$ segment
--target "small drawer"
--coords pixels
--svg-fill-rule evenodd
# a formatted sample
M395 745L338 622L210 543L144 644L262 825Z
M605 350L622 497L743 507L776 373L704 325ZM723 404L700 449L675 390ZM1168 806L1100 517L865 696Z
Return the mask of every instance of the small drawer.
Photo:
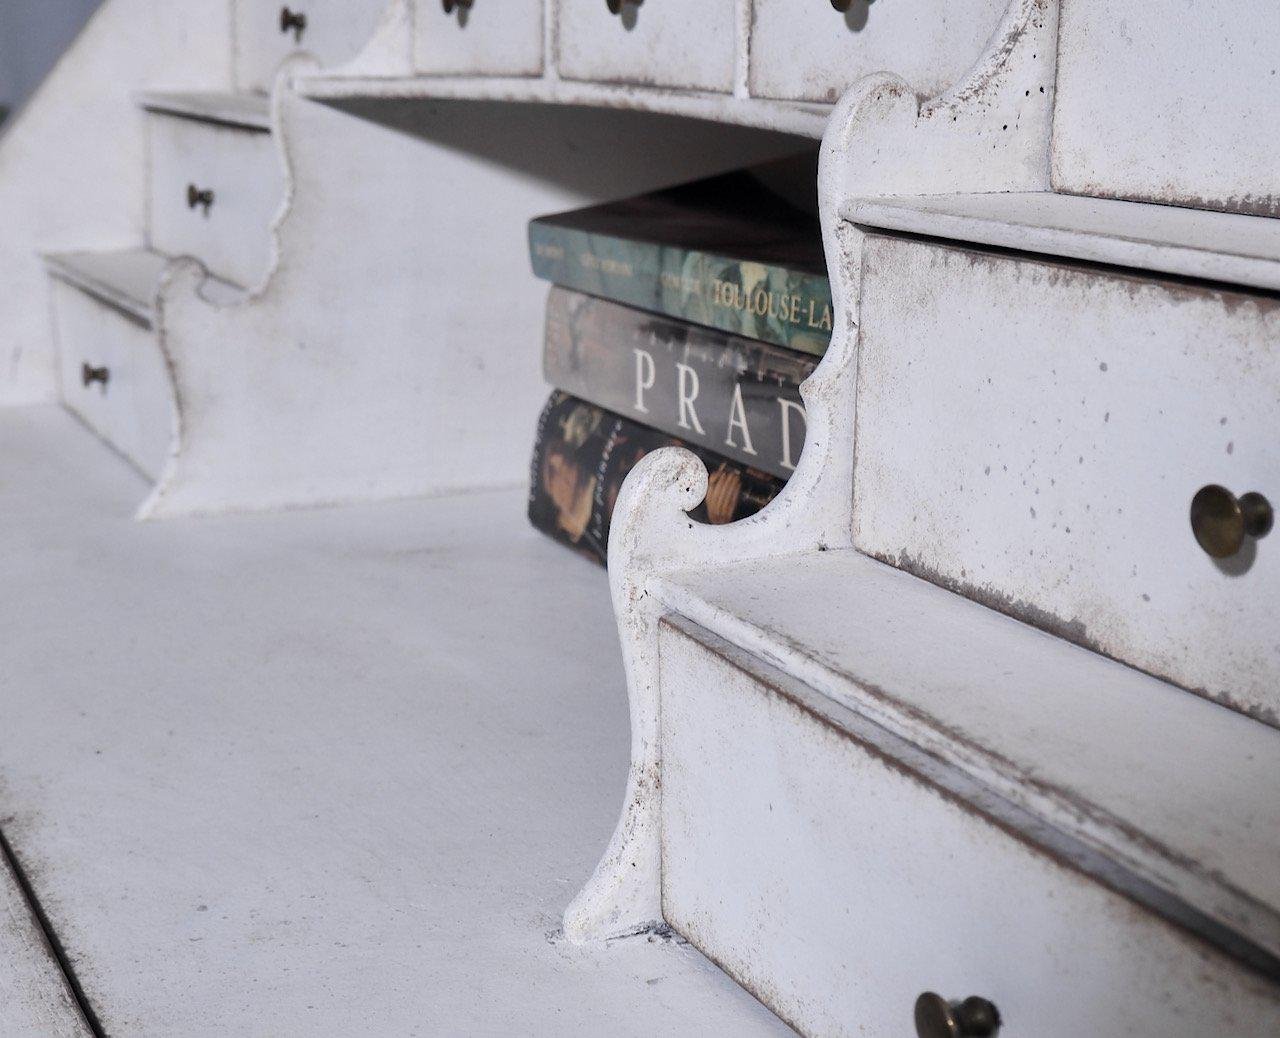
M1280 986L1002 826L967 799L961 786L936 785L936 760L679 617L660 626L662 902L665 920L804 1035L892 1035L964 1033L915 1029L916 1001L927 991L958 1001L975 995L992 1003L1003 1022L1000 1035L1057 1038L1131 1036L1264 1038L1280 1033Z
M274 143L269 132L162 114L151 114L151 246L168 255L189 255L200 259L212 273L244 286L255 286L264 278L271 260L271 224L282 202L283 180Z
M1273 123L1280 106L1280 70L1276 42L1280 32L1280 3L1255 3L1233 9L1229 18L1213 5L1189 5L1170 18L1170 8L1140 0L1089 3L1078 0L1060 5L1051 168L1055 190L1076 194L1144 200L1160 204L1280 217L1280 135L1259 130ZM1212 46L1190 46L1192 40L1212 41Z
M1038 257L1021 257L968 246L871 235L864 251L857 400L854 531L858 548L1045 629L1275 724L1280 716L1280 534L1250 527L1248 492L1280 507L1280 302L1270 295ZM1234 532L1226 557L1212 557L1198 540ZM1208 486L1210 512L1193 520L1193 500Z
M733 89L737 32L735 0L650 0L641 4L626 1L614 15L609 0L560 0L558 7L558 71L563 78L608 83L627 83L728 93Z
M60 363L61 394L65 405L148 477L157 479L169 452L172 435L172 391L162 353L151 327L134 315L126 313L56 278L51 281Z
M418 72L428 74L537 76L543 72L544 63L544 0L417 0L415 25L414 66Z
M286 4L278 0L239 0L234 4L236 37L236 82L240 90L250 92L270 92L279 66L292 54L305 53L314 57L325 67L337 66L354 58L369 40L389 5L389 0L292 0Z
M858 78L881 70L899 75L918 93L930 97L945 91L976 62L1006 10L1008 0L915 0L908 2L853 0L846 11L836 11L826 2L797 3L793 0L755 0L750 52L749 85L753 97L833 103Z

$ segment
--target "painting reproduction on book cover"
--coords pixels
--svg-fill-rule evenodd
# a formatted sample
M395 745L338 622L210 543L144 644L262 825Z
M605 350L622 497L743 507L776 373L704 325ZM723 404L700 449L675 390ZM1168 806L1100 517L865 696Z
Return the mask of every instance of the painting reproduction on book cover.
M736 521L762 509L784 485L784 480L710 453L559 391L552 394L540 418L531 474L529 517L535 527L602 564L607 560L609 523L623 482L633 467L649 452L667 446L685 446L701 458L709 469L707 499L689 514L696 520L714 524Z

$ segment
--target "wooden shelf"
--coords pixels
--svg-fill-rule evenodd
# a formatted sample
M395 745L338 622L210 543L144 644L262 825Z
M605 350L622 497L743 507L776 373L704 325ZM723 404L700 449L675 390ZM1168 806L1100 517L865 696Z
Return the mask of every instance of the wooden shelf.
M1022 250L1280 292L1280 220L1256 216L1045 192L1008 193L927 195L854 200L842 212L849 221L878 229L934 236L963 242Z
M316 100L468 100L584 106L646 111L708 120L820 139L825 128L832 106L737 97L733 95L609 85L544 78L457 76L362 77L340 76L310 76L297 80L298 93Z

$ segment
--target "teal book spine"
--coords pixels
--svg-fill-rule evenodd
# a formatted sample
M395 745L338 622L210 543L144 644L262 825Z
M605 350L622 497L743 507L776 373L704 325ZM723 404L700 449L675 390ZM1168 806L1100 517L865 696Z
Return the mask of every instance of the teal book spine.
M535 220L529 226L529 243L533 272L538 278L608 300L820 357L830 344L833 318L830 284L825 275L659 243L631 240Z

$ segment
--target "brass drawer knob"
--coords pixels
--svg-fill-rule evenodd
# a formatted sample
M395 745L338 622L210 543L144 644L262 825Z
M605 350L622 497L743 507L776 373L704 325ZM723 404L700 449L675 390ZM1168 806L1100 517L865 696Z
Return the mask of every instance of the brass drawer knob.
M86 388L95 383L99 383L105 389L109 381L110 375L109 369L105 366L96 367L84 361L81 372L82 384Z
M632 6L639 7L643 2L643 0L606 0L606 5L610 13L614 15L620 15L625 4L629 2Z
M214 192L210 189L198 189L195 184L189 184L187 188L187 202L189 209L193 210L199 207L203 207L204 213L207 216L214 201Z
M999 1012L992 1002L977 996L971 996L959 1002L950 1002L934 992L925 992L919 996L916 1002L914 1015L917 1038L986 1038L997 1034L1001 1024Z
M304 32L307 26L307 18L304 12L293 12L286 6L281 8L280 21L280 31L283 35L293 30L295 37L295 43L300 43Z
M462 9L469 10L473 7L474 0L442 0L442 6L445 13L450 15L456 9Z
M1200 489L1193 497L1190 508L1190 522L1196 541L1207 554L1216 559L1224 559L1236 555L1244 545L1246 537L1261 538L1271 531L1274 520L1273 507L1262 494L1255 492L1245 493L1238 498L1223 486L1211 484Z

